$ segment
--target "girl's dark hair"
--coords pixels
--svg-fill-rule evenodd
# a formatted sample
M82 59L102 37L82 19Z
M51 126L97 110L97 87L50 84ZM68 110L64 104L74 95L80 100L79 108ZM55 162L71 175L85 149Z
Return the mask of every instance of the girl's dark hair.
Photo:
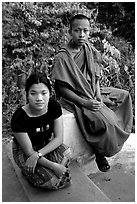
M34 84L42 83L46 85L48 88L50 93L51 91L51 87L50 82L45 73L41 73L37 72L36 73L32 73L26 81L25 92L26 90L26 94L28 97L28 94L30 87Z
M72 26L75 19L81 20L85 19L90 20L89 18L84 15L80 14L78 14L74 16L70 19L70 24L69 22L70 26L70 29L72 29Z

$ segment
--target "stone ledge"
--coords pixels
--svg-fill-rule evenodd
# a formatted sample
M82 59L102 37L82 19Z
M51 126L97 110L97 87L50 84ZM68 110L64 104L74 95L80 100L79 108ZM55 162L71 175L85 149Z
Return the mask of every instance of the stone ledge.
M64 109L63 110L63 116L64 134L64 144L68 145L70 147L72 155L72 159L76 159L80 160L85 159L91 157L95 158L91 148L86 141L81 132L79 128L74 115L70 112Z

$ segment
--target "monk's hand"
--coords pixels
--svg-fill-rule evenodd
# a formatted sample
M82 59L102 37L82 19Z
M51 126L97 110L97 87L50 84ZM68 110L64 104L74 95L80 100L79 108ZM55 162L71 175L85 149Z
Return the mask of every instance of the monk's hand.
M99 94L97 94L95 98L97 98L95 99L103 104L103 100L101 95Z
M38 154L39 153L35 152L27 159L25 164L27 173L29 176L33 175L35 170L36 165L39 158Z
M86 101L86 105L89 109L93 111L97 111L101 109L103 105L102 100L101 102L94 99L90 99Z

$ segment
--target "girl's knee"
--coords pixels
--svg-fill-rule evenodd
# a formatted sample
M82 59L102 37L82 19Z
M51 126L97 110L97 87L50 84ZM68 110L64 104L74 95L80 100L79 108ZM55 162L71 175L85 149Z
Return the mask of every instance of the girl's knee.
M59 148L60 154L61 152L63 159L65 157L69 159L71 158L71 151L70 147L66 146L68 145L62 144Z

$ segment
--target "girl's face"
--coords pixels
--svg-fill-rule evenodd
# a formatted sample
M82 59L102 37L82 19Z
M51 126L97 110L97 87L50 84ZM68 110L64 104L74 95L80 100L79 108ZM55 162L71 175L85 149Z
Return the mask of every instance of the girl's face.
M39 83L37 84L33 84L30 88L28 94L29 104L33 109L37 111L42 111L43 109L43 111L47 108L49 100L50 94L48 87L43 83Z
M70 31L71 36L74 43L78 46L80 46L84 44L86 40L87 42L89 35L90 24L88 20L89 19L74 19L73 24L72 22L72 27Z

